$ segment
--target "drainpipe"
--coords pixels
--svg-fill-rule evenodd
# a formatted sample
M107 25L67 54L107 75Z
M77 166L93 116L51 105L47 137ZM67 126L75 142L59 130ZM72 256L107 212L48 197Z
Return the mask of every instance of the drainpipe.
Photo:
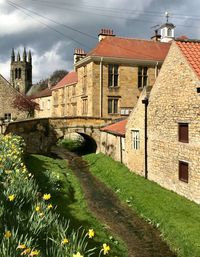
M144 143L145 150L144 148L145 152L144 160L145 162L145 179L148 179L148 161L147 146L148 137L147 132L147 112L148 102L149 102L147 97L145 97L142 101L143 105L144 103L145 109L144 125L145 126L144 131L144 138L145 144Z
M102 106L103 108L103 57L101 57L100 64L100 117L103 117L103 111L101 110L103 110Z
M122 148L122 137L120 135L120 162L123 163L123 159Z

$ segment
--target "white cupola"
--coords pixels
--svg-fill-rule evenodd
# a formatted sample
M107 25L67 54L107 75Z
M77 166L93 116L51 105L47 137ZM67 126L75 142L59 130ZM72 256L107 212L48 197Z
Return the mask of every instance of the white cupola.
M165 13L166 19L166 23L162 25L161 24L160 30L161 34L161 38L160 41L163 42L168 42L174 39L174 28L175 28L174 24L170 23L169 22L169 13L167 12Z

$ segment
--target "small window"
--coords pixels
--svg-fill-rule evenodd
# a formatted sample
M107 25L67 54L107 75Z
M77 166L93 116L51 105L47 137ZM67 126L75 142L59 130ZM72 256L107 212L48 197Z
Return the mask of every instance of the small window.
M8 121L12 120L11 119L11 113L5 113L4 115L4 119Z
M178 131L179 129L178 133L179 137L179 142L188 143L189 141L189 135L188 131L189 133L188 127L188 123L179 123L178 126Z
M184 182L188 183L188 164L187 162L179 161L179 180L183 181Z
M83 115L87 115L88 109L88 99L82 99L82 113Z
M118 87L118 71L119 65L111 65L111 63L108 67L108 87Z
M18 79L21 79L21 68L19 68L18 71Z
M172 30L173 29L169 28L167 30L167 35L168 37L172 37Z
M132 147L135 151L136 150L140 149L140 134L139 130L132 130Z
M118 112L118 105L119 99L117 98L109 98L108 101L108 114L117 114Z
M145 88L143 87L147 86L148 79L148 75L147 71L148 73L148 68L146 67L138 67L138 88Z

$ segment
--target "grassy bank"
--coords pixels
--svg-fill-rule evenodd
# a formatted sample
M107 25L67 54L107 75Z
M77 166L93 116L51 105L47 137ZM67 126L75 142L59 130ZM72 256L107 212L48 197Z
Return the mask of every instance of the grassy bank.
M111 249L109 256L114 257L127 257L127 251L124 246L120 243L118 239L114 238L106 230L104 224L100 224L97 219L94 218L91 213L87 210L87 206L81 189L79 183L77 179L73 174L71 170L67 166L66 161L54 158L44 156L36 155L29 155L26 159L26 164L28 168L34 176L34 178L37 182L41 193L45 193L48 188L48 192L52 195L53 206L57 206L57 212L66 218L70 219L70 223L73 227L77 228L81 226L87 230L93 228L96 234L94 240L94 246L98 245L100 248L102 245L102 243L106 243L110 245Z
M122 201L127 203L132 208L141 216L149 222L155 225L160 231L162 236L168 243L173 250L176 251L179 256L184 257L200 257L200 239L199 235L200 213L200 206L170 191L164 189L155 183L145 179L132 173L123 165L102 154L91 154L84 157L90 165L91 172L110 187L118 196Z

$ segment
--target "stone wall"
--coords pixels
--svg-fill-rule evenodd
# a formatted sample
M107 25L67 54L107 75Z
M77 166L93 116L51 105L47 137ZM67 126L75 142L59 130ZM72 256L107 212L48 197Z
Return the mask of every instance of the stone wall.
M39 104L39 106L40 110L35 110L35 114L34 117L37 118L50 117L52 113L52 109L51 111L52 105L52 96L47 96L49 97L43 97L34 99L35 102Z
M109 133L102 131L100 133L100 152L104 153L104 154L109 156L115 160L120 162L125 163L125 139L126 138Z
M6 113L10 113L11 115L11 119L13 120L20 119L24 119L27 117L27 113L25 112L20 111L17 109L13 107L13 102L15 98L19 95L19 92L11 86L11 85L4 77L0 75L0 119L4 119Z
M174 42L163 65L159 76L151 92L148 109L148 154L149 178L163 186L199 203L200 203L200 107L200 94L198 94L196 88L199 87L199 80L193 70L192 70L175 42ZM189 124L189 143L183 143L178 140L178 122L184 122ZM189 166L189 178L188 183L179 180L179 161L186 161Z

